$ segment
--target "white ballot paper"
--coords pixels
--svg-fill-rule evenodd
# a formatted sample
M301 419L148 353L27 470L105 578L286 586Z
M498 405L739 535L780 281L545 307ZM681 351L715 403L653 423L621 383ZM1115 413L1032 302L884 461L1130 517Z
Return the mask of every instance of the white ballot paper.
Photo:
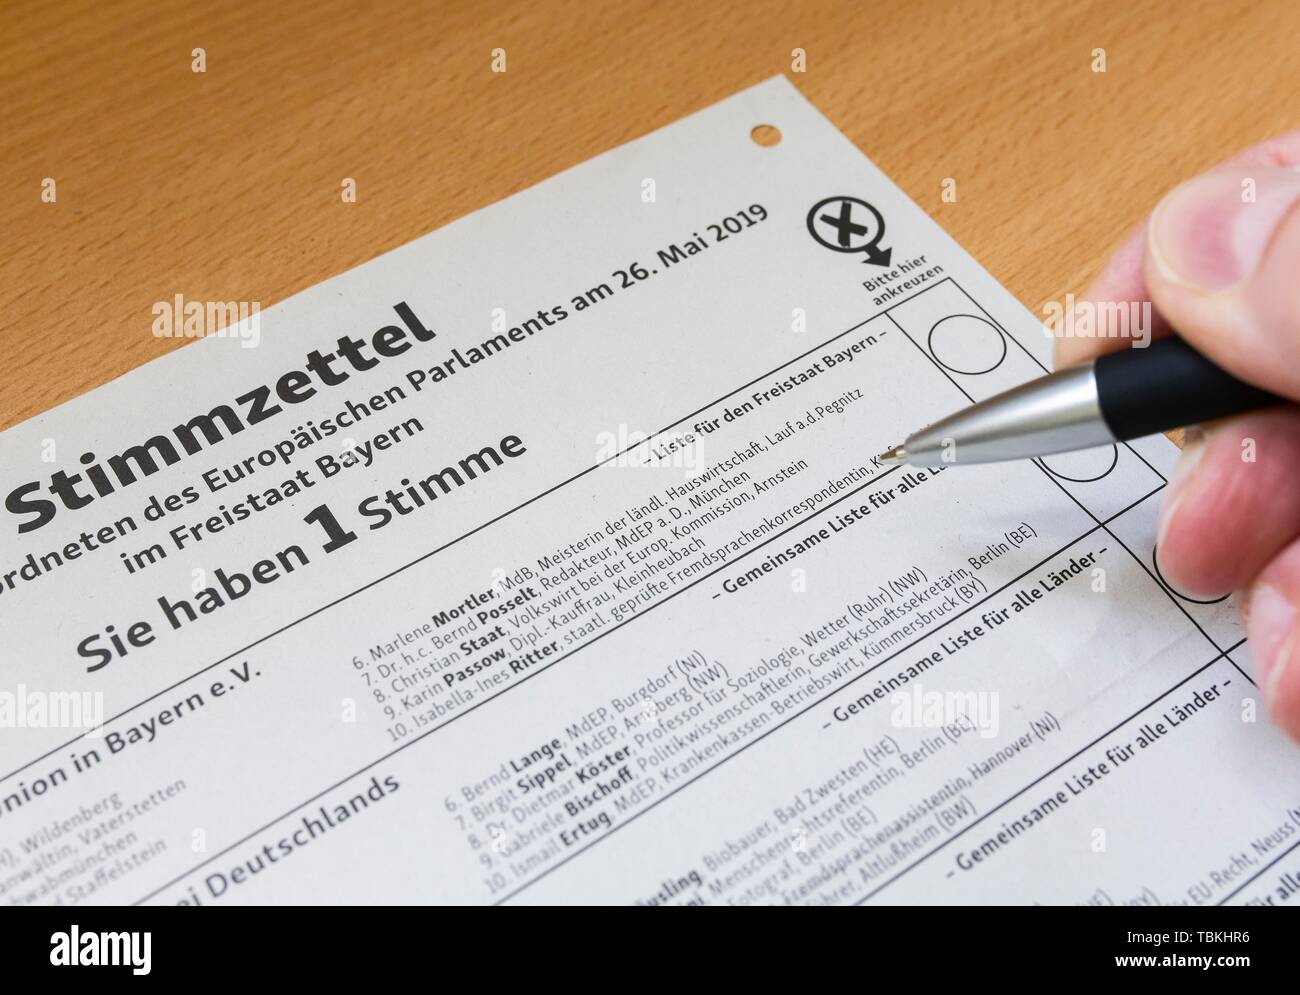
M6 903L1067 903L1287 903L1300 887L1300 761L1265 716L1232 604L1194 598L1163 581L1155 557L1157 509L1177 450L1163 437L1044 460L933 470L883 467L874 457L912 430L1045 371L1051 345L1042 325L783 80L773 79L314 287L2 434L0 897ZM87 328L106 349L132 331ZM750 138L765 123L784 136L769 148Z

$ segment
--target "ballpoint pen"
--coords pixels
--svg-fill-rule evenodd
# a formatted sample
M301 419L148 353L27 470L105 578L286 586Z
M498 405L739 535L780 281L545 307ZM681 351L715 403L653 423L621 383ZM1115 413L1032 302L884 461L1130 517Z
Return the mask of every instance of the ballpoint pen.
M1167 337L1142 348L1130 348L1036 379L958 412L918 432L879 457L884 463L936 466L1030 458L1109 444L1285 402L1285 399L1234 378L1176 337Z

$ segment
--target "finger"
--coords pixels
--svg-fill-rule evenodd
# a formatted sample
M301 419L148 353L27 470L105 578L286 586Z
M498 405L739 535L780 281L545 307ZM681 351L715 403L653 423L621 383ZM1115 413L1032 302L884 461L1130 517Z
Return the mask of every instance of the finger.
M1148 221L1144 220L1113 255L1105 268L1093 282L1079 302L1080 307L1098 310L1124 303L1152 303L1152 296L1146 280L1145 267ZM1300 162L1300 129L1252 146L1215 167L1212 171L1254 169L1273 166L1293 166ZM1130 336L1125 333L1106 336L1059 336L1056 343L1056 367L1060 368L1121 348L1128 343ZM1158 307L1152 307L1150 335L1157 338L1169 333L1169 327Z
M1289 397L1300 398L1300 189L1300 168L1247 165L1220 169L1183 184L1163 200L1151 218L1146 261L1147 282L1155 304L1182 336L1212 360L1245 380Z
M1297 609L1300 604L1300 540L1287 547L1267 565L1247 592L1243 608L1247 633L1250 640L1256 682L1273 718L1292 738L1300 740L1300 628Z
M1170 583L1181 590L1202 596L1217 596L1242 588L1300 534L1300 409L1281 407L1228 419L1205 430L1189 430L1187 443L1171 478L1161 513L1157 551L1161 572Z

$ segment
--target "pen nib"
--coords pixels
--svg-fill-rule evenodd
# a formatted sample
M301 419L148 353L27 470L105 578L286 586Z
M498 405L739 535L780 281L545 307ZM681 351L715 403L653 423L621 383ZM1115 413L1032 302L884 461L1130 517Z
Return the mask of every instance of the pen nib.
M906 463L906 453L903 445L899 445L886 452L881 454L878 458L882 463L893 465L898 465Z

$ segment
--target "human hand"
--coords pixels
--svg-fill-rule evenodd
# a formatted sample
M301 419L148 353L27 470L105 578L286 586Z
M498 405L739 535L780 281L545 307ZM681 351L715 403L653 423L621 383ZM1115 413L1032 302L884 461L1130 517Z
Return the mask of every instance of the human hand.
M1172 190L1084 295L1093 306L1150 301L1155 312L1154 335L1168 334L1171 326L1196 349L1239 378L1300 402L1300 134L1299 130L1257 146ZM1300 408L1278 407L1187 430L1185 447L1166 491L1159 524L1158 557L1162 574L1176 587L1199 596L1218 596L1236 590L1255 665L1255 680L1277 724L1300 741ZM1127 309L1118 309L1117 338L1058 338L1057 368L1130 345Z

